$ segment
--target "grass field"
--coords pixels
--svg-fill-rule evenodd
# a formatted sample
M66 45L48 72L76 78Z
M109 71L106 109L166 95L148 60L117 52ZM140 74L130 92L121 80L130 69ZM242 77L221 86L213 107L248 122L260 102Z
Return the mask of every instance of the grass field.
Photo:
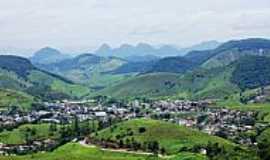
M27 130L32 129L30 130L35 130L35 134L30 137L34 140L41 140L49 138L57 138L59 135L55 131L54 134L50 135L50 130L49 132L50 125L48 124L27 124L21 126L16 129L14 129L11 131L4 131L0 133L0 143L9 144L22 144L26 143L26 138L25 134Z
M170 157L171 158L159 158L147 155L134 154L115 152L108 151L104 151L100 149L95 147L93 148L81 146L80 144L76 143L69 143L49 153L39 153L30 155L22 156L12 156L6 157L0 156L0 160L158 160L162 159L167 160L206 160L205 156L189 153L182 153L178 155Z
M174 87L175 84L179 77L179 75L177 74L165 73L154 73L156 74L151 74L136 76L127 80L125 80L111 87L105 89L98 93L96 94L106 95L114 97L142 97L140 96L149 97L154 97L175 95L176 91Z
M177 153L180 149L185 147L190 149L197 145L203 146L207 145L209 141L214 142L220 143L224 146L233 146L234 144L228 141L218 137L213 136L209 136L209 135L198 131L174 124L166 122L154 120L146 119L135 119L137 120L132 120L118 124L110 128L100 131L96 137L94 134L94 137L101 140L102 139L108 140L109 139L115 141L119 141L121 138L125 143L127 139L131 140L132 139L142 144L149 141L155 141L159 142L160 147L164 148L167 154L173 154ZM141 133L139 128L144 128L145 132Z

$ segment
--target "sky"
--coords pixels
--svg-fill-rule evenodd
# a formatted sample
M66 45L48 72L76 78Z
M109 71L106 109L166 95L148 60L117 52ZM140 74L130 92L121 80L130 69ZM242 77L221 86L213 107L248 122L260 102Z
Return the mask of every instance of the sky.
M22 52L20 54L29 54L33 51L46 46L51 46L66 52L92 52L99 46L104 43L117 47L123 43L136 44L140 42L150 43L154 45L167 44L172 44L183 47L198 43L204 41L214 40L223 41L253 37L270 38L270 0L162 0L0 0L0 52Z

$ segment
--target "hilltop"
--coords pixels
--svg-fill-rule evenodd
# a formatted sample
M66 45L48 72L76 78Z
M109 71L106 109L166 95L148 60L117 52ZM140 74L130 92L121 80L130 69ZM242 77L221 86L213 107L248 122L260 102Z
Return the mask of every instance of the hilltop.
M181 153L181 151L192 152L198 152L195 148L203 149L211 143L215 143L224 148L224 152L233 157L242 157L240 158L251 156L256 159L251 151L251 154L246 150L240 147L238 151L236 152L232 149L238 146L224 139L214 136L209 135L198 131L171 123L162 121L147 119L134 119L114 125L106 129L100 131L92 135L93 141L103 141L107 142L114 143L125 146L129 148L134 148L145 150L152 149L154 148L149 148L150 143L155 143L158 149L162 152L168 154L174 154Z

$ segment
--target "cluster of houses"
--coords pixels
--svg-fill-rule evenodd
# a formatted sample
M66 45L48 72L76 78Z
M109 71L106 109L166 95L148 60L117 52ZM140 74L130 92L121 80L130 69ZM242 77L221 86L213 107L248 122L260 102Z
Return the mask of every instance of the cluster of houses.
M1 128L15 127L21 124L37 122L63 124L72 123L75 114L79 121L92 120L97 120L105 122L116 118L122 120L122 121L137 118L151 118L163 120L198 129L209 134L221 136L227 138L233 138L237 143L250 144L253 142L247 137L239 138L239 134L249 131L253 131L255 128L256 113L249 111L248 112L218 108L214 108L209 101L196 101L168 100L164 100L145 102L136 100L126 104L118 103L103 104L97 103L75 102L71 102L67 101L54 103L44 103L44 108L37 110L33 110L28 113L13 112L13 114L6 112L0 112L0 124ZM2 144L0 147L0 151L4 151L2 147L6 146ZM22 148L27 146L19 146Z

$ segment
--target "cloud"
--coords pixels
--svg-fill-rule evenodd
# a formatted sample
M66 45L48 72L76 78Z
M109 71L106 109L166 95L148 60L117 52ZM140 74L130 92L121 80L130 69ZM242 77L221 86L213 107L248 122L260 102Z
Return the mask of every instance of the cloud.
M171 43L179 45L190 45L202 41L214 39L221 40L227 40L231 38L240 38L254 36L270 37L270 33L269 29L270 25L269 19L270 15L270 4L269 0L248 1L244 0L227 0L222 2L215 0L205 0L201 1L195 0L184 1L174 0L135 0L74 0L29 0L25 1L19 0L10 0L8 1L0 1L0 48L12 46L16 48L30 48L37 49L44 46L51 46L59 48L67 52L93 50L98 46L105 42L117 47L120 43L130 43L147 42L160 44L161 43Z

